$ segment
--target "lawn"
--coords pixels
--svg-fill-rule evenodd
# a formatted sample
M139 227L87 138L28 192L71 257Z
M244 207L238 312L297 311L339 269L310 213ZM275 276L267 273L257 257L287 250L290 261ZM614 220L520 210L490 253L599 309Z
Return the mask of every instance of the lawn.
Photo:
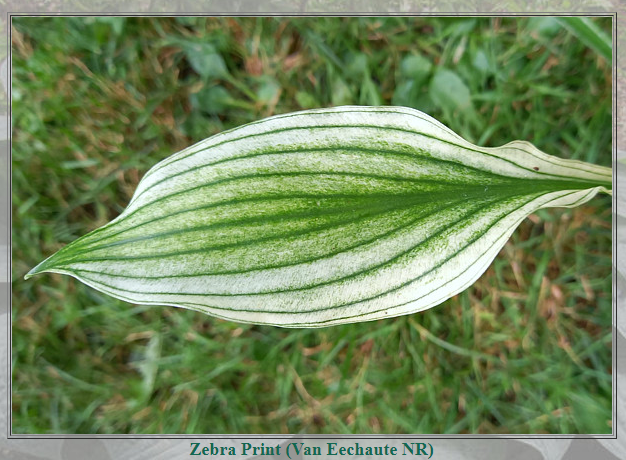
M66 276L46 273L24 282L24 273L66 244L115 218L127 205L141 177L154 164L178 150L224 130L271 115L311 108L351 104L408 106L427 112L476 145L498 146L518 138L529 141L548 154L611 166L611 62L554 18L171 18L13 17L12 40L12 283L12 430L17 433L611 433L611 199L601 195L580 208L542 210L524 221L488 270L474 286L432 310L392 319L317 329L290 329L234 323L178 308L134 305L113 299ZM611 19L597 17L593 22L610 35Z

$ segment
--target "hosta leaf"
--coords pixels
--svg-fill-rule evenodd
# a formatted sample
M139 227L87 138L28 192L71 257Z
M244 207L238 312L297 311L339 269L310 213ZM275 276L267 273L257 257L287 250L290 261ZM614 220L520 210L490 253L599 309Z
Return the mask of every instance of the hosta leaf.
M519 223L536 209L553 206L573 207L589 200L600 190L611 194L611 169L549 156L524 141L516 141L497 148L482 148L469 143L432 118L416 110L398 107L337 107L276 116L216 135L165 159L146 173L126 210L112 222L71 243L30 271L26 278L41 272L66 273L101 291L130 302L179 306L238 321L294 327L314 327L383 318L421 311L434 306L467 288L484 272Z

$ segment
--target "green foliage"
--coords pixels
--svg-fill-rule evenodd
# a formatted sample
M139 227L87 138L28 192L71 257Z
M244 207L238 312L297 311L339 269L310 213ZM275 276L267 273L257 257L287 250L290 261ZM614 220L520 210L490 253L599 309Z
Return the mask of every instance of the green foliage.
M564 17L559 19L562 25L570 30L574 35L600 55L610 63L612 60L612 42L610 36L593 22L590 18L582 17Z
M31 267L69 242L116 217L127 204L141 176L160 159L210 135L276 113L341 104L401 104L425 111L478 145L497 146L514 138L528 140L547 153L609 166L611 139L611 71L609 63L556 21L506 18L74 18L13 18L13 430L18 433L248 433L252 432L365 433L504 433L511 432L554 433L611 432L611 270L610 199L604 198L576 210L540 212L524 223L477 285L427 314L317 330L289 330L219 321L191 311L145 306L130 307L58 274L25 283L21 278ZM468 91L471 103L463 108L447 106L440 86L441 77ZM194 55L193 43L210 50L209 57ZM592 21L607 34L610 20Z

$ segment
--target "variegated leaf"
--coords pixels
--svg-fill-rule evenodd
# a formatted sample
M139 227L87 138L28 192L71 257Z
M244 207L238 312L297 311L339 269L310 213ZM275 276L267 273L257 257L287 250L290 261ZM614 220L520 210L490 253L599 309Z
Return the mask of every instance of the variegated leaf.
M474 146L423 112L402 107L337 107L276 116L218 134L165 159L146 173L126 210L117 219L71 243L30 271L27 277L46 271L67 274L112 296L135 303L179 306L238 321L292 327L315 327L391 317L428 309L467 288L484 272L520 222L539 208L555 206L574 207L587 201L600 191L611 193L611 169L546 155L527 142L515 141L496 149Z

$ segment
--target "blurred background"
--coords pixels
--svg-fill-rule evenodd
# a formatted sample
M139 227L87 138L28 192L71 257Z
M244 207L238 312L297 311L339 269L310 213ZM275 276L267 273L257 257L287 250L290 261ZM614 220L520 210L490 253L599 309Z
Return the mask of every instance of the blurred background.
M12 280L13 284L12 427L14 433L611 433L611 199L604 195L579 208L542 210L525 221L476 285L427 312L392 319L318 329L289 329L233 323L177 308L131 305L100 293L67 276L46 274L24 282L24 273L69 242L115 218L126 207L141 176L158 161L187 146L226 129L275 114L336 105L403 105L427 112L470 141L488 147L519 139L528 140L549 154L611 166L611 63L597 47L555 18L442 18L420 17L352 18L229 18L13 17L12 38ZM611 36L611 18L595 18L592 23Z

